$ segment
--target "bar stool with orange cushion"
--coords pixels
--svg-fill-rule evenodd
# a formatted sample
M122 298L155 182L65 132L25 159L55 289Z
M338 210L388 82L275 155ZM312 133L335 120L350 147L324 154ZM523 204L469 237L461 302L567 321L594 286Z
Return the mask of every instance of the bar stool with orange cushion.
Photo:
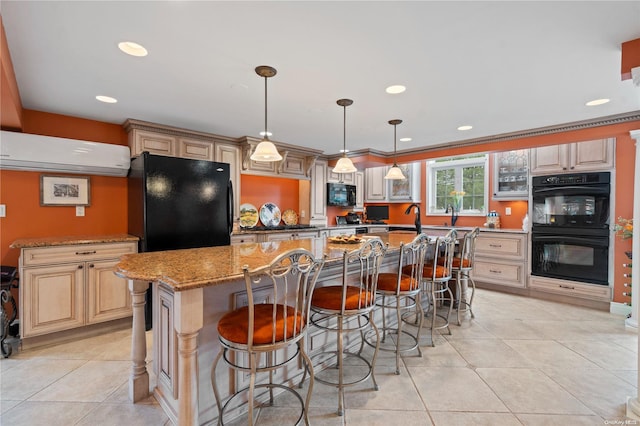
M400 353L417 349L418 356L422 356L419 344L419 337L424 315L421 305L417 301L422 288L422 279L425 257L429 243L429 237L423 233L415 237L413 241L407 244L401 244L398 267L396 272L379 274L377 292L379 297L377 304L382 314L382 334L380 350L392 351L396 352L396 374L400 375ZM413 310L417 312L418 327L415 336L406 330L402 329L406 314ZM394 309L396 313L396 327L387 324L385 309ZM391 347L385 345L387 333L396 334L396 339ZM403 334L411 339L410 344L401 344Z
M472 318L474 318L472 307L473 298L475 293L475 284L470 274L473 268L474 263L475 247L476 239L480 231L478 226L464 235L460 249L453 258L452 265L452 271L456 281L457 317L458 325L461 325L461 313L469 312ZM469 281L471 284L471 297L467 300L468 285Z
M447 329L449 336L451 333L449 326L449 318L452 312L453 304L453 295L447 283L452 279L452 264L457 234L455 230L451 230L446 236L441 236L433 240L424 262L423 275L424 290L420 295L426 295L428 300L428 307L427 311L431 316L431 345L435 347L434 333L436 330ZM442 314L438 314L438 306L443 306L448 301L449 303L447 315ZM440 324L436 324L439 320L443 320Z
M379 238L366 239L359 249L343 252L341 284L318 287L315 291L311 301L311 322L320 329L329 332L336 333L337 346L336 351L325 352L314 354L314 360L319 358L326 368L316 373L316 381L338 388L338 415L342 416L344 412L344 388L364 381L371 377L376 391L378 387L374 373L379 344L375 344L374 353L370 361L363 356L364 338L363 331L371 326L375 334L375 341L379 343L379 333L371 314L375 306L377 284L380 266L387 249ZM354 364L350 365L349 372L355 372L364 367L365 372L355 378L344 377L344 357L353 358ZM357 353L347 350L357 342L353 332L359 332L360 344ZM345 336L348 340L345 346Z
M243 270L247 295L247 304L223 315L217 326L221 348L213 363L211 374L211 380L218 410L218 424L223 425L225 414L231 410L230 417L235 417L241 412L245 394L248 402L248 425L254 425L254 402L267 400L273 405L273 390L278 389L291 392L301 404L301 413L296 425L303 421L308 426L308 410L313 384L313 367L304 347L304 338L307 334L309 318L309 303L319 274L325 260L315 258L311 252L303 249L293 249L278 256L269 265L250 271L246 265ZM302 358L303 367L310 372L310 382L305 401L293 388L273 382L273 370L284 367L299 356ZM216 379L216 367L222 358L232 374L249 375L249 385L236 391L223 403ZM270 373L257 384L258 373ZM226 374L220 374L218 378L223 378L223 383L229 384ZM256 395L257 388L265 388L269 391Z

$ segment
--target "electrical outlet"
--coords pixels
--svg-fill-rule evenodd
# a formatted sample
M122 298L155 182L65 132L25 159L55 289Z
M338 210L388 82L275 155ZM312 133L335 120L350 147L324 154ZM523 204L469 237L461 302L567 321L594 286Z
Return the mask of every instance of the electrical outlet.
M0 217L6 217L6 205L4 204L0 204Z
M506 216L510 216L511 214L511 207L506 207L505 210L505 214Z
M85 207L83 206L76 206L76 216L85 216Z
M300 214L301 219L302 218L305 218L306 214L305 215L305 210L302 210Z

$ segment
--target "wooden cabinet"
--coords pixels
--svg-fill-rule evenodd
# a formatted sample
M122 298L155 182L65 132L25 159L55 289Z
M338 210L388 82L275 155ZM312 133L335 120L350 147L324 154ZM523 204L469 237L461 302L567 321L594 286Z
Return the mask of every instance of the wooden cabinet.
M314 231L310 232L310 231L305 232L299 231L293 232L283 232L268 234L266 236L266 241L268 242L272 241L295 240L306 239L310 239L318 237L318 232Z
M586 299L607 303L611 301L611 288L606 285L600 285L583 283L572 281L542 277L531 275L529 281L529 287L533 290L545 293L551 293L557 295L567 296L573 298Z
M327 182L342 183L354 185L356 180L355 175L359 172L351 173L337 173L333 172L333 168L329 167L327 169Z
M137 252L137 242L117 243L90 244L29 248L22 249L20 260L20 273L21 277L19 307L21 322L21 337L26 338L56 332L130 316L132 312L130 294L126 280L118 277L112 272L121 255Z
M547 146L531 149L531 174L565 173L570 172L597 171L607 170L613 168L615 152L615 138L608 138L582 142L551 146Z
M364 181L364 172L356 172L354 175L355 179L354 183L356 187L356 203L353 210L362 211L364 208L364 192L365 188Z
M185 138L177 138L177 157L210 161L220 161L215 159L214 142L209 140L204 140Z
M405 180L390 180L384 179L389 168L388 166L369 168L365 170L365 202L420 202L421 196L421 187L420 183L421 167L420 163L400 164L399 166L406 178Z
M379 167L367 168L365 171L365 202L379 202L387 200L387 185L384 177L389 169L385 166Z
M496 153L492 155L493 165L493 198L499 200L527 200L529 192L528 190L529 170L529 149L514 150Z
M138 129L132 129L129 133L129 145L132 157L140 155L142 152L147 151L152 154L170 156L177 156L177 138L172 135L165 134Z
M478 236L476 242L474 267L472 273L472 277L476 283L487 283L493 285L525 288L527 283L527 234L515 234L492 232L481 232Z
M258 235L256 234L240 234L236 235L232 235L231 238L231 244L253 243L258 242Z
M311 167L310 180L299 180L299 205L300 223L323 227L327 225L326 200L326 177L327 161L323 160L316 160Z

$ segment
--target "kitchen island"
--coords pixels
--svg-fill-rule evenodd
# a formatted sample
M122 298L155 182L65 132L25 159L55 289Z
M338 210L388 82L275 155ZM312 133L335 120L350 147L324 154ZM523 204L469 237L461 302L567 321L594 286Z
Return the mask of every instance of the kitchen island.
M149 389L149 377L146 367L146 342L144 318L145 292L151 282L153 286L153 367L157 380L154 395L173 422L182 425L197 425L211 422L217 418L217 412L210 381L212 361L219 349L217 334L217 323L221 315L247 302L242 269L245 264L251 269L266 265L281 253L294 248L305 248L318 257L326 256L326 262L317 285L341 278L341 259L344 251L359 248L358 244L351 245L330 243L326 238L311 239L240 244L228 246L131 254L123 256L116 267L116 274L128 280L133 302L132 369L129 385L129 397L135 402L147 397ZM379 238L390 245L381 270L391 270L397 262L400 244L410 242L415 236L414 231L362 236L368 238ZM324 332L309 336L309 353L319 349L328 342ZM229 392L238 387L244 387L244 377L239 375L229 378ZM291 380L298 370L289 377L285 371L282 380ZM224 377L217 380L224 382Z

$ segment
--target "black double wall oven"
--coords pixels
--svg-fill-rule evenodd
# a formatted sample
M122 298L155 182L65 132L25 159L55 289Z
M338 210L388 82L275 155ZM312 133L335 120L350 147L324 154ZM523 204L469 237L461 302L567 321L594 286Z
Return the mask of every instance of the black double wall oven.
M599 172L595 173L569 174L532 177L532 275L604 285L608 285L610 188L610 172Z

